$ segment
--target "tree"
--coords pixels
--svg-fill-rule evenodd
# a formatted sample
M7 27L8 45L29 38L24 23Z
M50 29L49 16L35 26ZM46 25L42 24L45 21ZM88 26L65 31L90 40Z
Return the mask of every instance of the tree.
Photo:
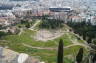
M95 54L92 60L93 63L95 63L96 61L96 54Z
M30 28L30 23L28 23L24 26L27 28Z
M7 34L4 32L0 31L0 39L3 35L4 36Z
M53 29L62 28L64 26L64 22L62 20L52 19L43 19L41 24L38 26L41 28Z
M60 39L58 49L58 54L57 59L57 63L63 63L63 41L64 40Z
M88 38L87 42L88 44L92 43L92 38Z
M76 61L77 63L81 63L83 58L83 48L80 48L78 53L76 57Z
M86 32L83 32L83 39L86 40Z

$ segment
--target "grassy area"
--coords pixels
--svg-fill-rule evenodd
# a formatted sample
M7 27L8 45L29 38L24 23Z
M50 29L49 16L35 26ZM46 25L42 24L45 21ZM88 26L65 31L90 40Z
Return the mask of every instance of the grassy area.
M47 63L56 63L57 55L57 51L55 50L43 50L31 48L25 47L19 44L17 45L15 45L11 46L13 45L10 46L12 50L17 51L21 53L23 52L33 56L37 56L40 60L45 61ZM71 47L67 49L64 49L64 55L70 55L68 54L75 55L76 55L78 51L81 46L73 46L75 47ZM66 61L69 59L65 60L64 58L64 62L72 63L71 62L73 61ZM19 46L17 48L12 46ZM73 58L73 57L72 56L72 58Z
M68 48L64 49L65 50L64 53L65 55L69 55L71 52L72 55L77 54L77 53L80 47L81 49L82 47L83 46L75 45L77 46L72 46ZM84 49L85 51L83 52L87 52L86 49ZM69 53L69 51L70 51L70 52Z
M47 63L56 63L57 57L57 51L55 50L42 50L30 48L21 46L22 45L17 45L18 47L17 48L13 47L11 49L15 50L15 51L27 53L27 54L38 57L41 61L45 61ZM69 62L69 60L64 58L64 62L72 63L71 62L70 60ZM68 60L68 61L67 62L67 60Z
M33 38L36 33L36 32L26 29L25 29L21 35L8 35L4 37L2 37L2 40L6 40L4 41L0 41L0 45L5 46L7 46L11 49L18 52L22 53L26 53L33 56L39 56L39 60L40 58L41 60L46 62L47 63L56 63L57 57L57 51L55 50L43 50L31 48L27 47L22 45L22 43L37 47L52 47L53 48L58 47L58 43L60 39L63 39L64 43L64 46L67 46L72 44L71 40L73 40L77 39L76 36L70 33L66 33L62 36L56 39L47 41L48 42L37 41ZM75 54L76 55L80 47L81 49L81 46L80 46L75 46L71 47L64 49L64 56L72 54L70 55L73 55ZM70 59L66 58L64 58L64 63L72 63L72 61ZM70 36L72 38L67 38ZM80 42L81 43L79 39L78 42ZM83 44L83 41L82 42Z
M33 36L35 35L35 32L30 30L25 30L20 36L18 35L10 35L3 37L3 39L9 41L11 43L17 43L15 44L20 43L22 43L29 44L33 46L44 47L56 47L57 46L60 39L62 38L64 41L64 46L66 46L72 44L70 40L71 39L68 39L66 34L65 33L62 37L52 40L50 40L46 42L38 41L34 40Z
M74 63L74 61L67 59L69 58L64 58L64 63Z

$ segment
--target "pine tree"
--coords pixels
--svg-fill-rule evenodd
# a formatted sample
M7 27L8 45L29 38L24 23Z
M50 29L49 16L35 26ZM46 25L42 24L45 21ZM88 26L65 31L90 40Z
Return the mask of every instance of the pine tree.
M60 39L58 48L58 52L57 63L63 63L63 41L64 40Z
M78 53L76 57L76 61L77 63L81 63L83 58L83 48L80 48Z

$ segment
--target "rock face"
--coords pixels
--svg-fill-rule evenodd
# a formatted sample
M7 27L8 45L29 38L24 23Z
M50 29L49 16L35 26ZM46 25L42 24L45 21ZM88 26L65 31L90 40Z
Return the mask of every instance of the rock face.
M42 29L44 30L39 30L34 38L37 40L46 41L55 39L63 35L65 33L61 30L54 30L52 31L46 30Z
M28 55L28 54L23 53L19 53L12 51L12 50L1 47L0 48L0 63L40 63L39 59L37 59Z
M14 59L15 58L16 58L19 53L12 51L12 50L1 47L0 48L0 63L11 63ZM15 63L15 62L14 61L14 63Z

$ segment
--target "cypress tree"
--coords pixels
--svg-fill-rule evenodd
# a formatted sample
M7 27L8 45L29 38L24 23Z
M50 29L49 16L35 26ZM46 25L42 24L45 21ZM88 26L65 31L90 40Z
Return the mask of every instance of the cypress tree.
M64 40L60 39L58 49L58 54L57 59L57 63L63 63L63 41Z
M86 40L86 32L83 32L83 39Z
M76 57L76 61L77 63L81 63L83 58L83 48L80 48L78 53Z
M95 54L92 60L93 63L95 63L96 61L96 54Z

